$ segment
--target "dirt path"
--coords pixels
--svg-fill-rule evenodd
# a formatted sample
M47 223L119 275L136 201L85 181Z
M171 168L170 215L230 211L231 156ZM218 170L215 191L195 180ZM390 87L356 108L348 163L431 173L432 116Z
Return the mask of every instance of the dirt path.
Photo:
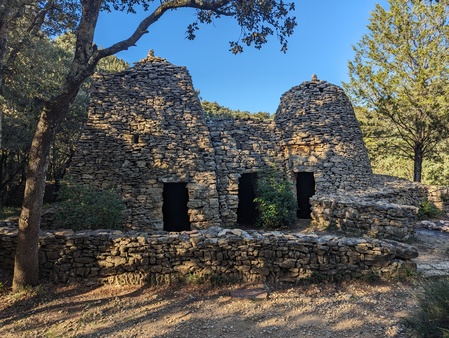
M2 296L0 308L0 336L5 337L191 337L374 337L410 337L405 319L415 306L414 295L416 287L398 282L391 284L352 283L340 285L331 284L307 285L267 291L266 286L235 286L217 289L204 286L151 287L145 288L134 286L105 286L94 289L73 286L54 288L47 285L39 295L14 301L10 296Z

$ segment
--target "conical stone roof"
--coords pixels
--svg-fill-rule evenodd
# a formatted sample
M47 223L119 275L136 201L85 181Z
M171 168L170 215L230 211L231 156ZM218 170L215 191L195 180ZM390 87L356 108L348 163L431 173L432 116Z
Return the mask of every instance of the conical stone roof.
M320 180L330 188L323 190L357 189L369 184L372 173L367 151L364 145L359 124L355 116L353 108L342 88L324 81L316 79L311 81L306 81L284 93L274 119L279 129L283 131L283 145L289 154L293 171L310 171L317 172Z

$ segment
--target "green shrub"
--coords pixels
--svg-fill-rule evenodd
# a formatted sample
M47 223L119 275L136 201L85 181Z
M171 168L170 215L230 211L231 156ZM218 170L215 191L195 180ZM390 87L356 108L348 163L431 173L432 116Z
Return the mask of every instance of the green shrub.
M257 222L258 226L265 228L276 228L293 225L296 220L296 200L293 191L293 186L291 182L285 174L285 173L277 171L273 168L271 168L263 173L258 181L257 188L257 197L254 201L258 203L259 217Z
M444 279L433 281L425 285L423 294L419 298L419 308L415 314L410 318L410 322L418 336L419 337L441 337L445 338L449 337L449 279Z
M117 197L112 191L101 191L92 187L88 187L75 185L71 185L62 187L59 193L59 202L55 203L55 221L52 227L63 228L69 228L73 230L96 229L104 228L111 229L117 229L121 227L123 219L124 204Z
M420 219L424 219L435 218L441 215L442 211L435 206L434 204L427 200L423 200L421 203L418 213L418 218Z

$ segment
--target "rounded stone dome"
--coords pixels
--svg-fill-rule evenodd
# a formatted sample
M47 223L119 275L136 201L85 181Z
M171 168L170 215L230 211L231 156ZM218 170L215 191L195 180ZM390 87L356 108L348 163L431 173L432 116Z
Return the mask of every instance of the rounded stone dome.
M324 81L316 80L306 81L283 94L274 119L278 128L283 132L283 146L289 158L292 172L312 171L316 174L317 190L320 186L323 190L358 189L369 184L372 173L366 149L364 145L359 124L355 116L353 108L342 88Z

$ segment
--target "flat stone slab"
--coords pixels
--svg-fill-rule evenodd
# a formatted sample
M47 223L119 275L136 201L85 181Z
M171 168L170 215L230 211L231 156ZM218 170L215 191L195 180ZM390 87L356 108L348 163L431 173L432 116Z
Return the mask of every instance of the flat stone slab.
M258 299L262 300L268 298L268 292L263 288L249 288L251 289L245 288L241 288L243 289L232 290L230 293L231 297L237 298Z
M442 261L433 263L418 264L417 267L417 271L423 275L425 277L445 276L449 276L449 261Z
M425 277L445 276L449 276L449 233L428 229L418 228L416 232L417 240L416 242L412 244L418 248L419 256L414 260L417 265L417 271Z

